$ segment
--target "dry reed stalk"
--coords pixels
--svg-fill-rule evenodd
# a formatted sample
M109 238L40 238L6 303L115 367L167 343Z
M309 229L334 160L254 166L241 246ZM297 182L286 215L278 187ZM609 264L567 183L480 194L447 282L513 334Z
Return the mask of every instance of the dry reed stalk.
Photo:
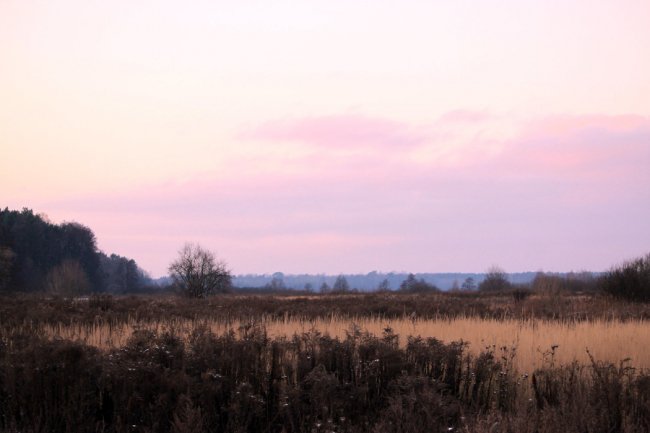
M521 373L530 372L550 361L551 346L557 346L553 356L554 365L569 364L575 360L582 364L589 364L588 350L597 360L617 363L629 357L631 366L643 369L650 369L650 323L640 320L626 322L606 320L571 322L565 321L501 319L484 319L469 317L446 319L389 319L374 317L349 318L332 315L326 318L313 319L285 318L277 320L261 316L256 322L267 330L269 337L289 337L315 330L332 337L345 338L350 329L357 327L374 335L380 335L389 326L400 338L400 344L405 346L408 336L434 337L445 342L462 340L469 343L469 352L476 354L490 347L498 353L504 348L508 351L516 350L514 365ZM131 320L126 323L110 324L97 322L90 325L70 324L44 325L38 330L51 338L60 338L78 341L106 350L122 347L136 329L146 329L158 332L169 331L186 338L198 325L207 325L217 336L232 330L237 333L239 328L248 324L237 321L201 320L172 320L142 323Z

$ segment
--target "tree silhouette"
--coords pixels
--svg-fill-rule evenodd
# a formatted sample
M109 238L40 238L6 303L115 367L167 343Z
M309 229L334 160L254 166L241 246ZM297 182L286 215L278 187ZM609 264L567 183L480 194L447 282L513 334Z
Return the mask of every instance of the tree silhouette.
M478 287L479 291L490 292L496 292L506 290L511 288L511 284L508 280L507 275L504 270L497 266L492 266L487 272L484 280L480 283Z
M404 281L400 285L399 291L407 293L417 293L434 292L439 290L435 285L428 283L422 278L418 280L414 274L410 273Z
M350 288L349 284L347 280L343 275L339 275L335 281L335 282L332 288L334 292L346 292L350 290Z
M389 291L390 289L390 282L387 280L389 279L385 279L381 281L377 287L377 291Z
M175 286L180 292L189 297L194 298L203 298L209 295L217 293L222 293L230 291L232 284L232 277L226 266L225 262L216 260L215 256L211 251L203 249L200 245L188 243L179 251L179 257L169 265L169 272Z
M464 281L462 285L462 289L470 291L476 289L476 286L475 281L473 277L467 277Z

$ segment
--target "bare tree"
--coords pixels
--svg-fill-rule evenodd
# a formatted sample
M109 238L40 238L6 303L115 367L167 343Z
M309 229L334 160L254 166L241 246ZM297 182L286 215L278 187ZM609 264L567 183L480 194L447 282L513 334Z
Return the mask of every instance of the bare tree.
M511 288L512 286L508 280L508 276L506 272L501 268L495 265L488 269L487 273L485 275L485 279L478 285L478 290L484 292L497 292L507 290Z
M599 287L606 293L618 298L626 299L632 301L646 302L650 301L650 253L634 260L626 262L621 265L614 267L603 275L599 280Z
M184 294L189 297L196 298L203 298L209 295L217 293L222 293L230 291L232 278L225 262L217 260L212 252L203 248L197 244L187 243L179 252L179 257L175 261L171 263L168 270L175 286Z
M78 261L70 259L66 259L62 263L51 270L46 277L46 286L48 292L55 295L72 297L81 295L87 293L90 288L90 284L86 274Z
M389 280L385 278L378 285L376 290L380 292L390 291L390 284Z
M332 289L335 292L339 292L341 293L350 291L350 287L348 282L346 278L341 274L336 279Z

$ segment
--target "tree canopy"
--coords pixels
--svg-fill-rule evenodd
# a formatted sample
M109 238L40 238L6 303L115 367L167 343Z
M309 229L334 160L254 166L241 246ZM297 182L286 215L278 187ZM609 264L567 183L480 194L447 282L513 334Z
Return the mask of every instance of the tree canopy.
M75 285L75 292L81 291L81 287L91 291L104 291L108 290L118 292L126 291L148 282L148 278L133 260L113 255L107 256L98 250L96 238L92 230L84 225L74 222L65 222L61 224L52 224L45 215L36 214L30 209L25 208L20 211L5 209L0 211L0 290L34 292L56 287L55 292L65 292L61 285ZM124 262L127 276L126 282L118 287L114 282L122 270L113 265L117 262Z

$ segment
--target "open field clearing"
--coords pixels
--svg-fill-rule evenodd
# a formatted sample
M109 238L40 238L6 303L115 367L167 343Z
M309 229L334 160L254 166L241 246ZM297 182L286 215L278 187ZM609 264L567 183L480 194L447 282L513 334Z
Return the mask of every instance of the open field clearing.
M43 325L36 329L49 337L78 341L105 350L123 347L135 330L170 331L185 339L199 326L205 326L218 336L233 331L237 335L246 327L261 326L271 338L285 337L290 339L293 335L314 332L343 340L354 328L380 337L386 328L390 328L400 337L400 346L404 347L409 336L434 337L446 343L461 340L468 343L468 350L474 354L491 349L499 353L506 351L509 355L514 351L514 365L519 372L530 372L552 361L557 365L565 365L575 361L585 365L590 362L588 351L596 360L616 363L629 358L629 364L635 368L650 369L650 323L643 320L635 320L626 322L601 320L572 322L547 320L485 319L471 317L447 319L385 319L369 317L351 318L332 316L328 318L306 319L291 318L277 319L263 316L251 322L211 320L175 320L147 322L138 322L134 320L119 324L107 324L99 322L91 324Z

